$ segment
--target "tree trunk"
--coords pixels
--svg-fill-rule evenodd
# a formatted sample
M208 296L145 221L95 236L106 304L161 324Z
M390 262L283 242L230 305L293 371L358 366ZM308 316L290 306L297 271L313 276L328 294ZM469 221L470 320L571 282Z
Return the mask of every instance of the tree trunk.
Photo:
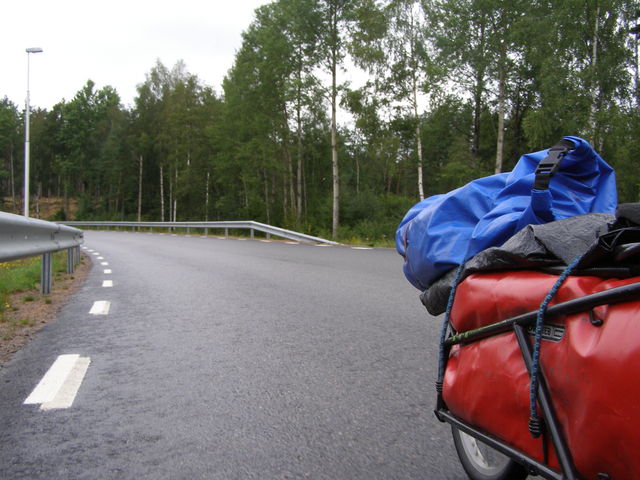
M338 234L339 222L339 172L337 142L337 98L338 94L337 85L337 72L339 48L339 42L338 23L339 15L337 2L329 2L329 15L331 47L330 56L331 88L331 152L332 174L332 186L333 190L332 199L332 238L336 239Z
M596 114L597 106L597 90L598 90L595 79L597 74L598 54L599 26L600 5L596 7L592 47L591 70L592 70L591 87L591 102L589 114L589 127L591 130L591 139L592 145L596 146L597 136Z
M177 221L177 201L178 179L178 170L176 165L175 172L175 180L173 190L173 206L172 221L175 222Z
M123 222L125 218L125 203L123 187L124 180L123 175L123 171L119 170L118 182L118 186L117 190L118 194L117 196L120 203L121 213L120 217Z
M482 99L484 91L484 85L485 67L482 62L484 62L485 31L484 16L482 22L479 26L479 39L478 52L479 63L476 67L474 93L473 91L474 101L473 138L472 139L472 159L475 165L477 165L479 158L481 125Z
M247 184L243 176L241 179L241 180L243 187L243 191L245 208L248 210L249 208L249 200L248 193Z
M296 193L296 225L300 225L301 221L302 209L302 154L303 150L302 133L301 108L301 80L300 71L298 71L297 103L296 115L297 129L297 154Z
M504 136L505 105L506 87L504 65L501 65L499 73L499 86L498 109L498 122L497 143L496 156L495 173L501 173L503 166Z
M302 157L302 139L299 133L298 140L298 152L296 182L297 180L296 199L296 225L300 225L302 216L302 200L303 196L302 173L303 168L302 165L303 160Z
M356 169L356 194L359 195L360 191L359 184L360 186L360 168L359 157L357 151L354 154L354 158Z
M412 75L412 83L413 97L412 101L413 105L414 117L416 124L416 142L417 162L418 184L419 197L420 201L424 200L423 170L422 155L422 148L421 129L420 118L418 114L417 95L417 80L414 72Z
M332 213L332 238L335 240L338 234L339 220L339 171L337 145L337 93L336 76L337 62L336 53L334 50L332 64L332 81L331 104L331 141L332 163L332 178L333 190Z
M636 105L637 108L640 108L640 60L638 44L639 44L639 38L640 32L636 32L633 39L634 65L634 90ZM640 27L637 18L636 20L636 29Z
M67 180L68 181L64 181L64 200L63 205L64 203L64 209L65 217L70 218L69 207L68 186L69 181Z
M287 135L285 135L285 142L283 154L285 166L285 175L283 175L283 207L285 218L290 218L291 213L295 217L295 196L294 187L293 168L291 155L287 143L288 145Z
M290 146L289 129L288 125L289 115L285 104L282 109L284 117L283 128L284 152L287 179L285 185L285 195L288 195L289 211L285 210L285 218L296 217L296 209L295 184L293 166L293 161Z
M163 171L163 167L164 166L160 165L160 193L161 215L161 221L164 222L165 220L165 213L164 194L164 188Z
M211 172L207 171L206 181L205 192L205 213L204 217L205 221L208 221L209 201L209 191L210 177L210 173Z
M635 67L634 78L634 82L636 106L638 108L640 108L640 60L638 44L639 43L638 34L636 34L633 42Z
M142 187L143 165L143 157L141 154L139 157L139 171L138 194L137 217L137 221L141 223L142 200Z
M38 181L38 185L36 190L35 207L35 217L39 219L40 218L40 200L42 192L42 183Z
M480 146L480 129L481 131L480 121L482 101L482 88L483 83L479 73L476 75L476 85L474 91L474 111L472 141L472 159L475 165L478 162Z
M266 169L263 168L264 192L265 198L265 202L266 216L267 224L271 224L270 217L270 210L269 205L270 201L269 196L269 191L268 178L267 174ZM284 195L285 197L286 199L286 195Z

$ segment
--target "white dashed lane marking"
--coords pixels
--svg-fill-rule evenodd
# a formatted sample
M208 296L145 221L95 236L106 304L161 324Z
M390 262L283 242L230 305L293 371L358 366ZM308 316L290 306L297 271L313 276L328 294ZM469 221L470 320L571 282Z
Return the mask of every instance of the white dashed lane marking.
M103 301L95 301L89 313L93 315L107 315L109 312L110 307L110 303L111 302L102 300Z
M110 269L105 269L104 272L104 274L111 274L112 272L112 270Z
M40 404L40 410L60 409L71 407L83 380L90 363L90 357L81 357L77 354L68 354L59 356L32 392L24 402L25 405L34 404Z
M102 286L103 287L113 287L113 281L111 280L104 280Z

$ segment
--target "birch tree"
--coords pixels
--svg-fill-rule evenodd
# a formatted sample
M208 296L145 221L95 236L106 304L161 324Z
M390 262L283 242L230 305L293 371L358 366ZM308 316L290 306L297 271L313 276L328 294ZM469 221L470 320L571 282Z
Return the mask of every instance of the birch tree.
M384 47L385 55L382 64L383 91L396 102L401 114L412 117L415 131L415 155L417 170L417 183L419 200L423 200L425 196L423 165L423 150L421 120L421 108L418 98L432 89L436 83L434 70L429 53L429 43L426 37L427 21L420 0L391 0L387 6L385 13L389 22L388 34L384 37Z

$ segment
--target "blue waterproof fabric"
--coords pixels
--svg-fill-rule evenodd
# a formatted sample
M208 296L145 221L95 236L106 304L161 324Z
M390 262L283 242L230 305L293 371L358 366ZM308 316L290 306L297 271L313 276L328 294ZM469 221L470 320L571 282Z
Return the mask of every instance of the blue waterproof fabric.
M578 137L563 137L574 142L576 148L568 153L561 162L560 168L551 179L548 190L533 190L535 171L539 162L547 157L549 149L521 156L512 172L499 174L475 180L460 188L445 194L429 197L412 207L401 222L396 233L396 249L405 259L404 274L415 287L424 290L445 273L486 248L500 246L510 237L529 224L540 224L591 212L616 213L617 195L614 171L592 148L588 142Z

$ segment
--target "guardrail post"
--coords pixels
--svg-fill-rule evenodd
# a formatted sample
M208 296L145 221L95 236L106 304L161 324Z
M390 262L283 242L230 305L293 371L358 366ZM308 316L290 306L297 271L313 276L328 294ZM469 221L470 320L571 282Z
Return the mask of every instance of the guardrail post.
M229 229L227 228L224 229L225 234L225 238L228 238L229 234Z
M52 277L52 253L46 253L42 255L41 281L41 293L46 295L51 293Z
M250 238L253 239L254 239L254 230L252 227L250 230Z
M210 229L206 228L204 230L204 235L205 237L208 236L208 230Z
M67 274L72 274L74 273L75 263L75 247L70 247L72 248L67 249Z
M266 239L269 240L271 239L271 235L270 233L266 233Z

